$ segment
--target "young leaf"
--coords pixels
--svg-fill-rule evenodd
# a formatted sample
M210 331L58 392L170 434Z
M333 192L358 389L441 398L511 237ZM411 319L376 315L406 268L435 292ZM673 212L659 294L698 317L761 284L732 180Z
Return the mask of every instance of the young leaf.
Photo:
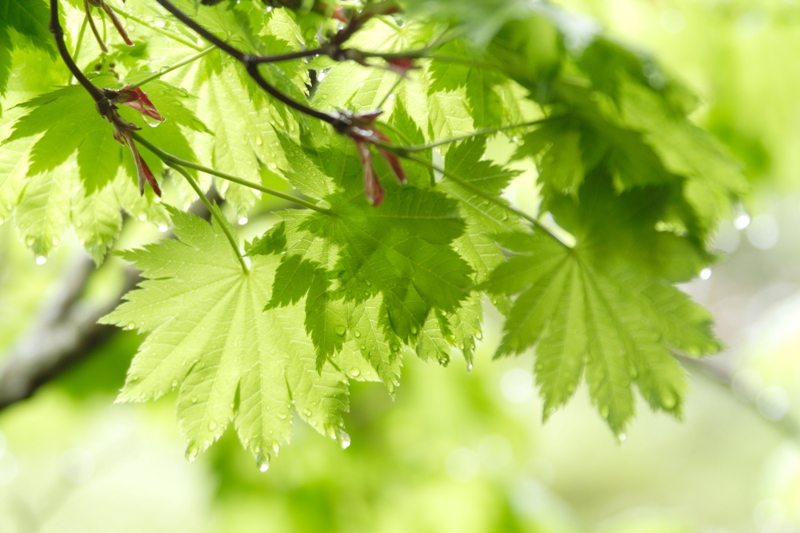
M264 311L272 296L271 284L279 264L278 256L253 255L251 272L244 272L219 226L170 209L178 239L121 254L142 270L146 280L126 297L127 301L101 321L150 333L135 358L120 396L122 401L141 401L157 398L176 388L180 389L177 415L180 428L188 444L187 453L191 459L219 438L232 421L245 447L253 453L262 468L291 434L291 413L293 404L299 416L322 434L343 440L341 413L347 410L347 378L328 363L317 372L311 343L302 328L303 311L294 305Z

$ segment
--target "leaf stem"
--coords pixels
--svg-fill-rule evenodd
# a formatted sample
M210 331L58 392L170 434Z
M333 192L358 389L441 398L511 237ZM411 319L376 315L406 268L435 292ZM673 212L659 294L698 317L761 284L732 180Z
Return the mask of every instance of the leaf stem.
M60 55L67 67L75 78L93 98L95 102L99 102L103 100L104 96L100 89L90 82L81 70L75 63L67 49L64 39L64 32L59 20L59 0L50 0L50 14L49 29L55 40Z
M165 161L164 162L181 174L195 191L210 213L217 221L228 240L245 274L249 273L249 269L239 248L238 242L228 226L228 222L222 216L217 207L210 202L195 179L191 175L184 167L174 162Z
M201 51L202 48L188 39L167 30L160 28L137 16L122 10L117 12L126 18L131 20L152 30L176 41L197 51Z
M128 87L131 89L136 89L146 84L186 65L193 62L214 50L215 50L216 46L211 46L171 66L153 74Z
M77 61L82 45L85 32L89 19L88 14L83 22L79 31L78 39L73 54L74 59ZM73 76L71 72L67 84L71 85L73 80Z
M468 181L448 171L442 167L417 156L396 152L399 157L418 163L440 173L445 177L480 197L503 208L504 209L529 222L534 226L565 247L570 247L560 239L536 218L522 211L515 208L494 195L488 193L477 187Z
M559 114L523 123L484 128L471 133L456 137L441 140L421 145L403 146L393 145L386 143L375 143L384 148L392 150L392 147L398 151L404 151L408 153L423 151L440 146L477 137L515 129L520 129L535 126L563 116Z
M261 185L217 170L206 166L179 158L157 147L145 139L138 132L133 132L133 138L153 153L168 165L177 165L185 168L189 168L230 181L267 194L275 197L280 198L323 214L332 215L330 210L303 199L284 192Z

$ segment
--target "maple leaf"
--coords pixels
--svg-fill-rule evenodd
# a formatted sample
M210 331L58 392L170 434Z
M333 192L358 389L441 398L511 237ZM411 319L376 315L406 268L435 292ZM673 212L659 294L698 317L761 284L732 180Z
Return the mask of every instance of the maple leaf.
M595 173L584 184L577 199L565 194L552 203L554 218L578 240L573 249L537 229L533 234L513 233L496 237L513 256L491 272L485 286L489 294L513 296L513 303L508 311L498 356L519 353L536 346L536 379L543 397L545 419L572 396L584 373L593 402L616 434L622 434L635 411L631 387L635 384L652 407L680 415L686 385L684 373L672 354L672 350L695 356L715 352L721 347L710 331L711 316L670 283L691 278L710 259L700 243L694 242L690 236L655 230L655 221L669 212L669 188L662 185L615 195L610 176Z
M263 469L291 434L292 410L319 432L349 444L349 440L342 428L342 412L347 410L347 378L330 363L317 370L311 341L302 329L303 310L293 305L263 311L272 297L272 281L280 264L278 256L253 255L251 271L244 272L219 226L170 208L177 239L120 254L144 272L146 280L126 296L126 302L101 321L150 333L138 351L119 397L120 401L142 401L159 397L174 389L179 389L177 417L180 428L188 443L187 454L191 458L217 440L232 421L245 447L252 452Z

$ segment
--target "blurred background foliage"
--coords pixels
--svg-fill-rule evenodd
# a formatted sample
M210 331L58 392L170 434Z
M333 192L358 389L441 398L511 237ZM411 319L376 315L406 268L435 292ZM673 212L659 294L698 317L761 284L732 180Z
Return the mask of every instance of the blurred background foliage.
M540 403L532 386L531 357L490 362L499 339L498 318L490 313L472 373L456 358L448 369L406 358L402 385L393 400L379 384L354 384L347 423L353 445L345 451L301 425L267 474L260 472L230 434L193 464L185 460L173 414L174 397L145 405L112 404L141 337L122 331L78 366L45 387L31 399L0 412L0 532L370 532L725 533L778 533L800 531L800 408L800 212L800 18L798 0L564 0L558 3L601 21L618 38L648 51L702 98L694 118L720 138L743 164L754 187L747 204L721 227L714 246L730 255L684 289L713 310L727 350L697 366L687 366L693 382L683 422L651 413L643 403L626 439L618 443L591 409L584 391L542 427ZM59 277L82 254L76 241L39 266L6 226L0 226L0 357L26 330L59 285ZM106 264L83 298L101 301L121 285L120 265L114 258ZM158 238L157 229L131 220L118 246L122 248ZM511 188L522 206L535 205L530 173ZM242 221L242 235L251 237L271 224L269 215Z

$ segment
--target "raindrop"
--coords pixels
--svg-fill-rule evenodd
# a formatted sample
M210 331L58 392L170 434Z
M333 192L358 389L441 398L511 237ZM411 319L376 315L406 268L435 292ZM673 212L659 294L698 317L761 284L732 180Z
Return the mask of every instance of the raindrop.
M303 413L305 417L309 417L313 414L312 413L309 409L305 409L303 412Z
M751 221L751 218L747 212L736 217L734 221L734 227L740 230L744 229L748 227Z
M141 221L146 221L147 219L147 215L143 213L139 215L138 218Z
M339 434L338 438L340 445L342 449L346 449L350 446L351 442L351 438L348 433L343 430L339 430Z
M416 326L412 326L411 329L411 331L412 335L416 335L418 332L418 328Z
M705 280L709 280L712 275L712 270L709 268L704 268L699 274L700 279Z
M468 363L467 368L466 366L466 371L469 372L473 369L473 365L472 363Z
M75 224L75 227L78 228L82 227L82 225L83 225L81 221L77 221ZM2 223L1 221L0 223Z
M353 333L356 338L360 338L361 336L361 332L358 330L354 330L354 332Z
M158 20L154 22L154 26L158 28L164 28L165 26L165 22L161 20Z
M197 403L198 399L196 396L194 398L193 396L191 400L193 404Z
M515 135L516 136L512 136L511 140L513 143L517 143L519 140L517 136Z
M618 440L621 442L625 442L627 438L627 435L624 433L622 433L618 435Z
M261 137L256 137L256 143L259 147L260 146L263 144L263 141Z
M58 246L60 242L60 241L57 237L53 237L51 241L53 245L54 246Z
M338 325L334 327L336 334L340 336L344 336L346 331L346 329L345 327L341 325Z
M43 265L46 263L47 259L46 257L42 256L38 256L35 261L37 265Z
M358 368L354 368L350 371L350 375L355 378L356 376L357 378L360 374L360 370Z
M477 333L476 331L475 338L481 341L483 337L482 332L483 331L478 331Z
M27 246L29 246L29 247L33 245L35 241L35 238L32 236L28 236L25 241Z
M167 231L168 230L168 226L164 224L159 224L158 227L158 231L163 233Z
M177 379L176 379L172 381L172 387L175 388L179 385L179 383Z
M212 431L216 430L217 426L216 422L213 422L213 421L209 423L209 430Z
M185 455L187 460L191 462L193 462L196 458L198 453L198 449L195 443L191 443L187 449Z

